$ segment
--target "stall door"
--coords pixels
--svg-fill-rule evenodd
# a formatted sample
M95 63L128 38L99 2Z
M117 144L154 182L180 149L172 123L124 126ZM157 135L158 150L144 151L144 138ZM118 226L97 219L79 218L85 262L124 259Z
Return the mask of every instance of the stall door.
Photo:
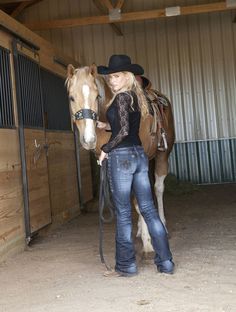
M51 223L51 213L47 157L47 148L44 124L43 115L42 99L40 75L39 57L37 51L26 46L19 41L13 41L14 58L14 62L16 78L17 103L18 107L19 132L20 136L23 180L24 188L24 196L26 229L27 237L30 239L35 232Z

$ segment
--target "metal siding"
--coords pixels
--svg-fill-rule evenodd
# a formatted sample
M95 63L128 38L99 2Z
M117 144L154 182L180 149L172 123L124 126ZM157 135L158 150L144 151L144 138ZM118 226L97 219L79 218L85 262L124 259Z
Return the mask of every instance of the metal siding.
M171 173L176 175L178 179L195 183L203 184L236 182L236 139L226 139L224 140L213 140L183 143L176 143L170 158L169 165Z
M177 27L176 22L176 18L171 18L167 25L166 33L167 39L167 52L166 56L167 60L165 61L169 63L170 76L169 74L169 82L171 90L170 98L172 103L174 103L173 107L174 111L176 130L176 139L181 141L185 141L185 132L186 128L184 127L185 123L184 117L185 115L184 108L182 104L183 100L182 95L182 91L181 86L182 88L180 73L180 68L178 50L178 41L176 29ZM155 87L155 83L153 83L154 89Z
M161 91L169 97L172 103L174 113L177 145L170 159L170 167L178 174L181 179L191 179L198 183L211 183L227 181L235 181L235 142L227 139L236 138L236 36L235 24L231 23L234 17L234 11L227 12L175 17L119 24L124 36L118 36L109 25L84 26L63 30L59 29L41 32L41 35L50 40L59 48L83 64L107 64L109 56L113 54L124 53L130 55L133 61L142 65L145 70L145 75L151 79L153 87ZM59 0L45 0L27 9L21 20L47 19L92 16L90 15L102 15L91 1ZM196 4L195 0L165 0L160 1L148 0L132 0L124 2L124 12L154 9L180 5L191 5ZM197 4L215 2L215 0L208 1L198 0ZM224 165L219 168L219 163L224 161Z
M198 167L198 157L197 144L193 143L189 143L187 146L187 150L186 151L188 155L189 165L189 180L190 180L194 183L199 183L197 182L201 179L200 178ZM190 178L191 176L191 180Z
M148 72L149 73L153 72L161 80L152 80L153 86L155 88L156 88L169 97L171 97L171 88L170 77L172 72L172 68L171 70L167 52L168 50L168 45L166 33L166 22L164 19L157 22L156 20L155 25L156 23L155 30L157 43L155 53L157 54L158 60L158 66L156 70L152 70L156 67L151 68ZM175 107L173 107L174 112L175 111ZM151 74L146 74L148 76ZM146 49L149 50L149 48Z
M225 105L227 106L228 114L228 118L229 134L231 135L236 133L236 102L235 98L236 82L236 62L234 41L233 34L233 29L236 30L236 24L231 22L235 17L232 12L226 12L221 14L222 29L223 35L222 40L224 55L223 62L224 60L224 68L226 95L226 101Z
M175 147L175 154L176 158L177 170L176 174L179 178L181 180L187 181L189 180L188 166L187 160L186 145L184 144L177 144Z
M182 103L183 121L185 130L185 134L184 141L193 139L195 136L195 128L193 114L193 108L194 108L192 100L191 72L189 52L188 29L186 21L188 19L184 18L179 20L177 18L177 27L178 35L177 33L178 39L177 44L179 53L180 73L180 79L181 83L180 87L180 91L182 94Z
M217 181L221 183L222 181L221 173L220 158L220 153L219 146L217 141L208 141L207 148L208 155L209 159L210 167L211 181Z
M232 140L234 139L230 140L230 152L231 158L232 170L232 174L234 178L235 176L234 180L236 181L236 139Z
M199 183L210 183L211 181L211 177L210 164L208 154L208 148L207 150L208 142L206 141L202 141L204 142L196 142L198 154L198 169L200 173Z
M210 16L211 46L212 44L213 68L214 89L215 97L215 103L214 103L216 111L216 115L214 117L217 121L217 132L215 136L221 138L228 137L228 129L226 120L227 118L226 108L225 101L225 92L224 75L223 64L222 41L222 37L220 21L220 13L215 13ZM220 117L217 120L216 116Z
M230 141L228 140L220 140L219 142L220 146L221 154L220 152L221 158L220 166L221 164L222 166L222 180L225 182L229 182L233 180L234 179L232 163L232 158L230 152Z
M193 107L193 114L192 118L194 119L194 131L193 138L197 140L201 138L204 139L206 136L206 129L205 114L202 112L205 112L204 97L204 93L202 92L203 88L203 81L202 60L201 47L199 31L199 16L193 16L191 20L188 19L188 37L189 43L190 65L191 92Z

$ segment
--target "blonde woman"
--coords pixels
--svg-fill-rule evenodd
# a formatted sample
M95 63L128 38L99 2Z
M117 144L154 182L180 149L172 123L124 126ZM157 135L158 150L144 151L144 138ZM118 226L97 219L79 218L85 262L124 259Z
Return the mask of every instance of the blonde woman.
M122 276L132 276L137 274L137 267L135 257L135 252L132 237L131 203L130 201L131 193L135 195L139 206L140 211L148 227L155 253L155 262L158 271L163 273L172 274L174 269L166 231L160 219L156 208L154 205L148 172L148 159L143 149L139 136L139 130L141 115L147 114L147 104L140 85L135 78L135 75L143 75L143 70L140 65L131 63L131 59L126 55L111 55L108 67L104 66L98 66L98 74L108 75L108 80L114 95L107 110L107 119L109 123L98 122L97 127L111 130L111 136L108 142L102 146L102 150L99 160L100 165L104 159L108 157L108 170L109 180L116 217L116 254L115 275Z

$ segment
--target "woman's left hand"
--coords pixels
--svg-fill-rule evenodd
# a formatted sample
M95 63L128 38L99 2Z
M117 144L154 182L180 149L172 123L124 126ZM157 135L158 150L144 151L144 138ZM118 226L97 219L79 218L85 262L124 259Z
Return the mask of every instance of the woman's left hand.
M108 155L106 155L108 154L103 151L101 151L101 153L99 157L98 164L101 166L104 159L107 158Z

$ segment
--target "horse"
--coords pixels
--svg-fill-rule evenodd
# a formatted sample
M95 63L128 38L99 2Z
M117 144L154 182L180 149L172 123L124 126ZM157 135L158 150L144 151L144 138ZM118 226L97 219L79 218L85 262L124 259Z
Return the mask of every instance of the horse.
M102 129L96 127L97 120L106 121L106 115L107 103L112 99L113 95L105 77L97 73L97 68L95 64L88 66L78 68L74 68L70 63L67 68L67 76L66 83L70 105L70 109L72 120L76 125L79 131L80 144L87 150L93 150L98 158L101 151L99 148L109 140L110 133ZM163 95L156 91L146 93L153 95L153 99L156 99L155 94L159 96L159 102L166 102L165 106L162 105L162 112L157 119L157 105L152 105L153 113L141 119L139 135L146 153L150 159L155 159L154 178L154 189L157 201L159 215L162 222L166 228L166 223L163 204L164 180L168 173L168 158L173 146L175 138L174 122L171 104L169 100ZM153 251L151 241L145 221L139 211L136 200L135 207L139 215L137 236L141 237L143 244L143 252L146 254ZM163 144L160 146L161 140Z

